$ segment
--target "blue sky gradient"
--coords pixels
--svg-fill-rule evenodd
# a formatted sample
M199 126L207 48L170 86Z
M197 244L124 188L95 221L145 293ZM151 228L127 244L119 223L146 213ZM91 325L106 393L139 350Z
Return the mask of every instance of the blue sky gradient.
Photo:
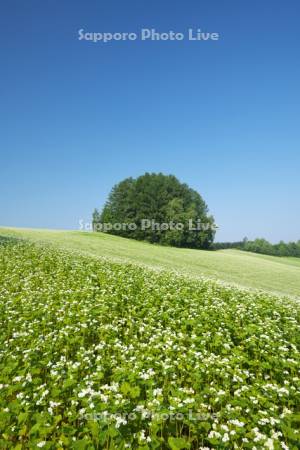
M1 41L0 165L0 225L11 226L77 229L79 219L89 221L93 208L102 206L112 186L125 177L142 175L145 171L171 173L200 192L206 201L220 228L217 240L238 240L244 237L265 237L272 241L300 239L300 147L299 143L300 95L299 27L300 5L298 0L277 1L201 0L102 1L54 0L2 0L0 8ZM187 41L160 42L145 41L94 43L77 40L80 28L95 32L139 32L141 28L155 28L160 32L174 31L186 33L188 27L221 33L218 42L193 42Z

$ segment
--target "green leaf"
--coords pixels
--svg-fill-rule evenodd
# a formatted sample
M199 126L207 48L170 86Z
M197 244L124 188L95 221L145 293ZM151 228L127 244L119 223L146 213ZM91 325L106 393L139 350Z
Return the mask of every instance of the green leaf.
M190 449L190 444L186 439L182 438L178 438L170 437L169 439L168 437L168 442L172 450Z
M22 424L22 423L26 422L26 421L28 418L28 414L27 412L23 412L19 414L18 417L18 424Z

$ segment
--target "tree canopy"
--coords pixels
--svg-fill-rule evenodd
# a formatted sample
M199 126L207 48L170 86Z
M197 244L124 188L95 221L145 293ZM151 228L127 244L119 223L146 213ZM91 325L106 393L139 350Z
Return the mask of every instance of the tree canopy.
M192 189L186 184L180 182L175 176L151 173L146 173L136 179L128 178L114 186L101 213L96 209L93 214L93 230L102 231L129 238L178 247L201 248L209 248L213 241L215 233L215 223L213 217L208 214L208 207L199 193Z

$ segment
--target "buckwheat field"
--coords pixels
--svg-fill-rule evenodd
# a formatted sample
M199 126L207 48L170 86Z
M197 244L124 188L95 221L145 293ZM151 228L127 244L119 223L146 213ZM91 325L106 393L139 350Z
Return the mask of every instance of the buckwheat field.
M0 449L172 449L300 449L300 308L296 301L224 286L208 280L193 280L165 271L156 271L129 264L112 262L108 259L87 257L41 245L5 238L0 242L0 428Z

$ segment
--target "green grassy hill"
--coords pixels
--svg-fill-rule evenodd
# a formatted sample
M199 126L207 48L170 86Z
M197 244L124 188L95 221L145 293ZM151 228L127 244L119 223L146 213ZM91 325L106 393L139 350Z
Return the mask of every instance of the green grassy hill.
M151 267L171 270L193 277L207 277L227 283L249 288L262 290L272 293L300 298L300 260L295 258L281 258L248 253L236 250L204 251L157 246L146 243L126 239L102 233L91 233L75 231L64 231L33 229L0 228L0 236L9 236L28 239L38 242L47 242L64 249L78 251L83 254L97 257L102 256L121 261L126 261Z

